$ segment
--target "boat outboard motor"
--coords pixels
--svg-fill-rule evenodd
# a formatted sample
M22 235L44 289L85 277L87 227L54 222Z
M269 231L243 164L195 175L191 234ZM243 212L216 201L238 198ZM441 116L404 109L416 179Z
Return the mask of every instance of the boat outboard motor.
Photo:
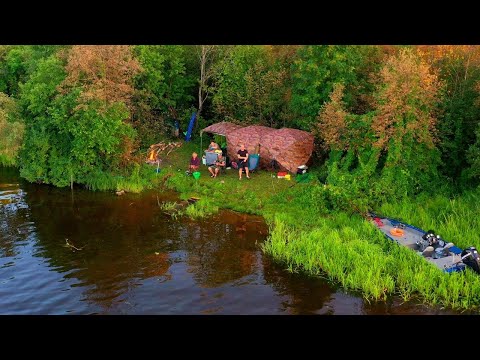
M472 246L462 251L461 256L463 263L474 271L480 274L480 257L476 248Z
M428 232L423 235L422 234L422 238L428 246L433 246L435 249L441 247L445 246L445 242L440 236L435 234L433 230L429 230Z
M423 235L422 235L421 239L416 242L420 251L423 252L426 248L430 246L434 246L435 239L435 235L433 231L431 230L428 231L428 232Z

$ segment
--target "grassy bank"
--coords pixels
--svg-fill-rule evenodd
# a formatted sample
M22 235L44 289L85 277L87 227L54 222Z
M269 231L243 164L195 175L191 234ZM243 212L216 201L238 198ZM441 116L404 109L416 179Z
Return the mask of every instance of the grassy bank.
M145 190L154 188L160 184L160 178L156 172L156 169L146 164L139 165L136 165L129 171L123 174L116 174L101 172L102 171L93 172L87 177L83 181L86 188L96 191L105 191L112 190L117 191L122 190L137 193Z
M480 306L480 276L470 271L462 273L446 274L408 249L398 246L386 238L371 224L358 214L337 211L339 202L347 202L341 188L323 185L318 179L323 177L313 169L310 183L298 183L294 180L276 179L271 172L262 170L253 173L250 180L244 178L239 182L237 170L230 169L215 179L210 178L206 165L200 168L201 175L198 180L184 174L192 151L202 154L198 142L189 142L176 149L162 162L158 174L155 166L143 164L135 167L128 175L115 175L100 173L92 174L86 182L87 187L93 190L123 190L137 192L147 189L166 187L178 191L183 200L196 196L200 201L177 210L174 203L164 203L161 210L172 212L172 216L186 216L200 218L215 213L221 208L264 216L270 227L270 237L262 246L264 251L291 271L326 277L347 289L359 292L367 299L382 301L393 295L398 295L406 301L411 300L458 309L478 310ZM473 245L480 249L480 238L477 233L480 223L476 210L480 197L480 191L470 191L454 198L448 198L444 196L422 197L407 201L382 204L376 211L387 216L396 218L427 230L432 229L461 248Z
M185 210L184 214L194 217L204 216L225 208L264 216L271 227L269 240L263 244L263 250L293 272L300 271L313 275L321 275L339 283L347 289L360 291L366 299L383 300L392 295L400 295L405 301L414 299L429 304L461 309L478 309L480 304L480 276L470 271L462 273L446 274L408 249L398 246L386 238L371 224L358 214L335 211L335 203L342 200L341 190L321 184L316 178L307 184L273 178L270 172L260 171L253 174L251 180L238 180L238 173L232 169L215 179L210 178L205 166L201 167L201 177L197 180L184 175L190 152L198 150L198 144L186 144L173 155L160 174L166 186L180 192L182 198L199 197L199 201ZM480 221L476 215L476 205L480 199L480 193L472 191L456 198L450 199L440 196L382 205L377 211L388 216L394 217L426 229L434 229L446 239L463 248L472 245L480 249L480 240L475 230L480 228Z

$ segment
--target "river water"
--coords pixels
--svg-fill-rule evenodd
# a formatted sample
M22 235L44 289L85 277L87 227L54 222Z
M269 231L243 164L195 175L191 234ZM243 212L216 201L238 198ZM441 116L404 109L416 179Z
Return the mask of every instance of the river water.
M81 189L60 189L45 185L30 184L21 179L15 169L0 168L0 314L447 314L442 310L429 308L413 303L402 304L398 298L385 303L367 303L360 297L347 293L323 279L313 278L300 274L292 274L263 254L259 246L267 237L268 229L262 218L224 211L208 219L197 221L186 218L174 219L159 208L160 203L178 199L175 194L154 191L118 196L111 192L92 192Z

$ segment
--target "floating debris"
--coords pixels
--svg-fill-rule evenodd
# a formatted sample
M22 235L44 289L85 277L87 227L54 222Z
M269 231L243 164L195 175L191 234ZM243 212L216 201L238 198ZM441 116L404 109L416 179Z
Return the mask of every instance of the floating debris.
M69 242L68 238L64 239L66 240L66 244L65 247L68 247L73 249L71 250L75 250L79 251L81 250L86 246L81 247L83 248L78 248Z

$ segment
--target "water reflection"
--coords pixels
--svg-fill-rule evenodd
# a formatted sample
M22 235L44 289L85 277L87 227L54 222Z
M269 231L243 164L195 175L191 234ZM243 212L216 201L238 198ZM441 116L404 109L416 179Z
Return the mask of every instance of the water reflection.
M425 308L395 303L367 304L360 297L346 294L322 279L289 273L262 254L258 245L266 238L268 230L262 218L226 211L202 221L184 219L175 220L159 209L158 202L176 200L176 194L155 192L117 196L111 193L96 193L78 189L57 189L49 186L29 184L20 180L15 170L0 169L0 313L5 314L271 314L339 314L432 312Z

